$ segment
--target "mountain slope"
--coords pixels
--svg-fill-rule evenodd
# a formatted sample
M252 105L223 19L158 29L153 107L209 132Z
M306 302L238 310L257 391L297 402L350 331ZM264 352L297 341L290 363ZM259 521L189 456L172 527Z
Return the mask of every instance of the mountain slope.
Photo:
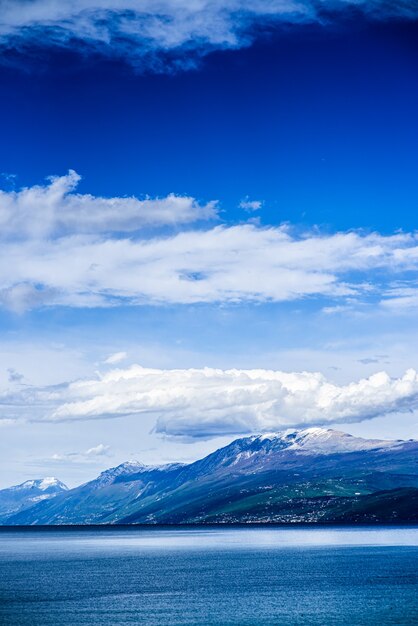
M349 520L352 513L362 520L378 521L388 515L390 519L410 521L415 514L408 502L414 503L415 492L418 488L418 441L380 441L357 438L338 431L312 428L303 430L241 438L192 464L148 467L138 463L127 463L102 473L97 479L59 496L52 501L41 502L4 519L2 523L17 524L166 523L195 523L323 521ZM393 511L390 507L391 498L396 505Z
M103 472L96 479L60 495L52 502L40 502L29 510L21 511L6 520L0 518L3 523L18 524L100 524L116 517L119 511L128 503L134 503L146 494L151 494L160 486L171 480L176 473L182 468L181 464L174 464L151 467L137 462L127 462Z

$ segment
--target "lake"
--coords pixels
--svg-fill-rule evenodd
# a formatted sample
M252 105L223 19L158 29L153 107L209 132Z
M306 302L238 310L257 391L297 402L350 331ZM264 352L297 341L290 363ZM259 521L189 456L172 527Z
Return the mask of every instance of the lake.
M150 626L202 625L206 626L359 625L418 625L418 528L369 527L315 528L262 527L238 528L229 527L181 528L114 528L108 529L0 529L0 626L121 626L139 624Z

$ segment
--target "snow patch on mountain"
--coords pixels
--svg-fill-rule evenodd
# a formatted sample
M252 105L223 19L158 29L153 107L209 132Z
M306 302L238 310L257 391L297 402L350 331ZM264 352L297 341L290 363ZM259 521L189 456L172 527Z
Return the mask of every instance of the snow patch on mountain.
M144 474L156 471L160 472L169 471L184 466L180 463L175 463L156 465L146 465L140 461L130 460L123 463L117 466L104 471L98 477L94 482L97 487L101 487L112 484L119 476L127 476L133 474Z
M387 440L365 439L348 434L340 431L315 427L299 430L288 430L277 433L267 433L249 438L255 442L265 442L285 444L285 449L310 454L316 454L325 455L330 454L391 448L402 445L405 442L401 440Z

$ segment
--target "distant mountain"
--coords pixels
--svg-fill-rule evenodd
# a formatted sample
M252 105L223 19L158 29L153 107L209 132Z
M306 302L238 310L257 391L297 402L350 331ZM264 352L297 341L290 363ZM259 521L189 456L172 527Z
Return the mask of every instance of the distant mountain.
M2 524L150 524L290 522L418 522L418 441L382 441L357 438L342 432L318 428L290 431L242 438L189 465L174 464L150 467L136 462L129 462L103 472L98 478L77 488L57 494L53 499L32 503L14 513L0 516Z
M68 487L56 478L52 477L42 479L30 480L23 483L0 491L0 520L4 517L16 512L22 509L26 509L41 501L50 499L61 493L68 491Z

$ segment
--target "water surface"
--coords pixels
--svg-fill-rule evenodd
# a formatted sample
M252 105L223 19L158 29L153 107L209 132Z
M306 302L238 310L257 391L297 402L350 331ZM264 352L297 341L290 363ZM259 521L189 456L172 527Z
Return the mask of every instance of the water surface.
M218 528L150 529L34 529L0 530L0 626L121 626L137 624L152 626L202 625L206 626L354 625L418 625L418 528L271 528Z

